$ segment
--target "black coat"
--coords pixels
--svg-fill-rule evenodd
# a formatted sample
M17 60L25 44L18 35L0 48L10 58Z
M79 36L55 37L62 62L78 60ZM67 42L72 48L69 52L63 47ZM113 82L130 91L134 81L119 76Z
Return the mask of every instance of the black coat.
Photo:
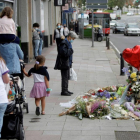
M63 40L59 45L58 49L58 53L55 66L54 69L57 70L66 70L70 68L71 67L69 61L70 56L73 54L73 50L71 47L70 49L66 40Z

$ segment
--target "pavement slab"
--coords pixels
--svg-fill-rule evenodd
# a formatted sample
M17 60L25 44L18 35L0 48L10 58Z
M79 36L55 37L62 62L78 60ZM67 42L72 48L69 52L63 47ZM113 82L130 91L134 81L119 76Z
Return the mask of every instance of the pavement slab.
M77 117L66 115L59 118L58 114L65 110L59 106L59 103L64 103L69 101L81 94L88 91L88 90L111 85L126 84L126 76L120 76L120 67L118 59L113 49L108 50L105 46L106 42L95 42L95 47L91 48L91 39L85 39L81 40L77 38L72 45L74 50L73 61L73 67L77 74L78 78L78 82L69 81L69 90L75 93L71 97L65 97L60 95L61 91L61 76L60 71L53 70L55 64L57 53L57 47L54 45L43 49L43 54L46 58L46 63L44 64L48 67L48 71L50 75L50 86L53 90L50 96L46 98L46 107L45 109L46 115L42 115L38 116L35 115L35 110L36 108L34 103L34 99L30 98L29 99L29 95L33 85L33 78L26 78L26 82L25 84L26 88L26 92L29 105L29 114L24 113L24 125L26 137L26 140L115 140L115 136L114 132L115 130L124 131L140 131L140 123L135 122L131 120L127 120L123 121L115 120L110 121L108 120L93 120L86 118L80 121ZM32 62L26 65L27 72L34 65L35 61L34 59Z

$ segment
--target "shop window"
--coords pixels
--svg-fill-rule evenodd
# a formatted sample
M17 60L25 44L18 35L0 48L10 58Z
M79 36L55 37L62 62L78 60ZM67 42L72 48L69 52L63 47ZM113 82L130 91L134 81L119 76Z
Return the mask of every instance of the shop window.
M0 2L0 13L1 13L4 7L4 3L2 2Z

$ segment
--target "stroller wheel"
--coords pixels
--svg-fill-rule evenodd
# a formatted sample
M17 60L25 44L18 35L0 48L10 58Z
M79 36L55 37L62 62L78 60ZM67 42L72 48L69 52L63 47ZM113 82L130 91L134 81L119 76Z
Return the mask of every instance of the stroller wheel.
M26 103L26 113L29 113L28 103Z
M22 124L20 124L19 128L20 132L19 136L19 140L25 140L25 136L24 129Z

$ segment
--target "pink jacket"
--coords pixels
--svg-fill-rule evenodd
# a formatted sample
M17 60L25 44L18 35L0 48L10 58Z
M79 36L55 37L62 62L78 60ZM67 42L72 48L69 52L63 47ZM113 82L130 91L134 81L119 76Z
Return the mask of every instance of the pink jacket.
M15 23L12 18L8 18L7 16L2 17L4 18L0 18L0 34L15 34L16 36L16 30Z

